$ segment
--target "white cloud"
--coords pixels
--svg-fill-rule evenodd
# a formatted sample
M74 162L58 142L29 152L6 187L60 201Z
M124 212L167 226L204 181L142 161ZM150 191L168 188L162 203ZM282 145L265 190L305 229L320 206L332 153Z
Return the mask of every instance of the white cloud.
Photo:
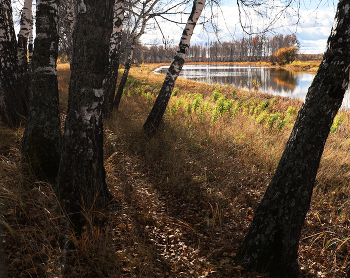
M242 22L251 24L251 30L262 30L269 26L270 35L281 33L283 34L294 33L296 34L301 44L301 52L310 54L313 53L323 53L326 46L326 42L331 30L335 14L335 7L326 7L328 8L306 10L302 9L298 10L289 8L270 26L271 21L267 18L260 18L254 17L254 11L249 11L252 15L250 22L242 20ZM232 34L235 38L239 38L245 35L241 27L239 16L238 7L229 5L218 8L206 9L201 16L201 22L206 21L211 17L214 23L219 27L219 32L216 36L209 24L201 25L197 25L191 42L193 44L217 40L217 36L221 41L228 41L232 39ZM175 24L167 22L159 22L163 29L163 32L174 45L178 44L184 25L176 26ZM162 38L158 31L153 30L144 35L141 39L143 43L162 42ZM276 19L281 10L282 4L278 7L267 11L270 15L270 19ZM178 14L171 19L186 22L187 15ZM278 1L273 1L274 5L278 4Z

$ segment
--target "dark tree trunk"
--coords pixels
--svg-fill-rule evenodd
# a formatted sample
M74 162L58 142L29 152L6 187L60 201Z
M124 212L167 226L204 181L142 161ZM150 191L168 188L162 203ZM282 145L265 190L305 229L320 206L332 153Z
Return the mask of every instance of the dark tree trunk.
M203 9L205 4L205 0L193 0L193 7L185 28L183 31L182 35L177 52L171 65L168 70L164 81L162 87L151 111L143 127L145 134L150 137L154 136L158 129L161 122L174 87L176 80L179 75L184 64L184 58L187 51L190 45L190 40L199 17Z
M327 48L322 62L315 78L308 91L305 102L298 115L296 122L274 176L259 206L243 243L240 248L236 259L237 263L248 269L263 272L267 272L276 277L298 277L299 273L297 259L298 245L302 227L305 217L310 205L315 179L324 147L327 138L334 118L340 107L349 82L350 52L350 17L348 1L339 1L334 27L328 40Z
M50 0L43 0L37 3L36 20L36 30L35 47L33 55L33 68L29 118L27 122L23 138L22 148L23 160L29 168L32 173L39 179L53 181L57 178L60 157L61 137L58 90L56 63L58 52L58 38L57 27L58 15L57 8L59 0L54 1Z
M20 78L18 65L17 62L17 51L18 47L12 18L12 9L10 0L3 0L0 4L0 86L3 88L0 91L0 115L3 123L11 127L19 126L21 122L24 122L28 112L28 86L25 81Z
M124 0L117 0L114 9L113 27L113 31L111 37L109 51L109 63L107 76L104 84L105 92L105 108L104 115L109 116L113 109L113 102L114 102L116 86L118 75L119 64L121 47L122 35L122 28L124 17Z
M59 173L59 184L58 188L61 199L65 199L66 209L69 213L78 213L85 209L104 206L111 199L105 180L105 171L103 163L103 111L104 100L103 81L106 76L108 68L108 61L109 41L112 28L112 20L114 0L87 0L79 2L76 25L73 35L73 58L71 66L71 77L69 87L69 98ZM79 226L78 219L73 219L73 224Z
M127 81L128 76L130 69L132 61L133 53L135 45L134 39L132 43L131 43L129 51L126 62L125 63L125 68L120 82L118 88L114 101L114 105L113 105L116 110L120 107L119 106L123 92L125 85Z

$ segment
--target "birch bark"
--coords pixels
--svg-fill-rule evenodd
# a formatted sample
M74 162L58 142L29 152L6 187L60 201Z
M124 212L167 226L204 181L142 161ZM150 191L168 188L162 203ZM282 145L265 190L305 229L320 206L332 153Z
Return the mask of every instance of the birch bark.
M105 115L108 116L112 112L118 74L120 56L122 36L122 32L124 17L124 0L116 0L115 7L114 5L113 26L112 34L111 36L109 50L109 63L107 76L104 84L105 96L106 96L105 101Z
M28 111L28 105L27 92L25 88L25 85L20 78L19 74L19 70L17 62L17 43L12 16L12 8L10 0L0 0L0 83L1 87L0 94L0 115L3 123L11 127L19 126L26 118Z
M105 206L111 197L106 185L103 161L103 113L104 98L103 81L107 75L108 65L109 42L112 29L114 0L81 0L78 5L75 29L73 35L73 59L71 65L71 77L69 87L69 95L68 106L58 179L59 183L58 188L60 199L65 200L65 210L72 215L71 219L79 232L81 225L81 210Z
M28 65L29 73L33 72L32 71L32 61L34 40L33 37L33 17L32 20L29 31L28 40Z
M298 244L305 217L310 205L315 179L326 140L328 136L334 118L340 107L349 82L350 56L350 2L341 0L338 5L333 27L327 43L327 48L316 76L308 91L305 102L299 113L294 127L274 176L258 208L248 231L237 255L236 262L248 269L263 272L267 272L273 277L298 277L299 273L297 260Z
M37 0L36 5L36 30L35 47L33 55L33 70L31 86L30 111L22 141L22 152L23 160L37 178L43 180L54 181L57 176L60 156L61 134L59 112L59 103L56 64L58 52L58 34L57 29L59 0Z
M20 23L20 30L18 36L18 64L20 68L20 71L24 73L27 72L27 57L28 43L31 27L33 25L32 18L32 0L25 0L24 5L22 9L22 11Z
M192 10L182 35L177 52L171 65L168 70L164 81L161 89L153 107L143 127L145 134L150 137L154 136L161 122L174 87L176 80L179 75L184 64L184 58L188 49L190 45L190 40L197 22L203 9L205 4L205 0L194 0Z
M117 92L115 96L113 107L118 110L119 106L123 92L127 79L131 65L133 56L133 53L135 45L135 37L132 41L127 57L127 59L125 63L125 66L123 74L120 82L118 88Z

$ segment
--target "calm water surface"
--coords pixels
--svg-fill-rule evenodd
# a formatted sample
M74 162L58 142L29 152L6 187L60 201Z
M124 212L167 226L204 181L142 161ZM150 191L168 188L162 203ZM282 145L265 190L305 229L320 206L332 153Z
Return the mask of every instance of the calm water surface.
M210 84L227 84L242 88L250 89L256 89L263 93L269 93L282 96L296 98L304 100L315 74L289 71L284 69L267 67L234 66L212 65L185 65L181 71L180 76L189 79ZM345 96L343 103L343 108L350 108L350 103L349 90ZM157 73L166 73L168 66L163 66L154 71Z

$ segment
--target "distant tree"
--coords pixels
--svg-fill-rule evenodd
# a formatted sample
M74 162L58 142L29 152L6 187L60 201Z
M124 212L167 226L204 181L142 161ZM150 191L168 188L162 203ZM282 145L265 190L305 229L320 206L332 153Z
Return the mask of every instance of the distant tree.
M123 92L128 76L131 67L133 56L134 49L137 44L139 39L143 34L145 30L147 22L152 18L150 15L151 12L158 1L158 0L148 0L145 2L143 2L142 10L135 21L134 27L130 35L128 44L129 48L127 54L127 56L124 67L124 71L115 96L113 106L118 109ZM138 26L140 28L138 31Z
M81 210L105 206L111 199L105 180L105 171L103 163L103 112L104 99L103 82L108 71L109 47L110 37L112 30L114 0L81 0L78 5L75 28L73 34L73 57L71 65L71 77L69 87L69 94L68 105L58 178L58 193L76 228L80 231L81 226L84 222L81 214Z
M35 46L33 56L33 68L31 88L30 111L22 141L22 154L23 160L30 168L37 178L52 181L56 179L59 165L61 146L61 133L59 113L58 83L57 78L56 62L58 53L58 41L59 39L57 29L59 0L42 0L37 2L36 9L36 31Z
M310 204L316 176L323 150L334 118L341 106L344 95L349 83L350 57L350 38L349 34L350 20L349 1L341 0L338 5L335 21L327 43L327 48L318 71L308 91L305 102L299 112L293 129L273 178L255 214L252 222L236 257L236 263L247 269L262 272L267 272L273 277L299 277L299 272L297 260L298 254L298 245L304 220Z
M205 0L194 0L192 10L182 34L178 49L173 61L167 72L166 76L161 89L152 109L143 127L145 133L149 136L154 136L159 127L166 109L168 103L172 93L176 80L179 75L184 64L184 59L187 51L190 45L190 40L197 22L203 9L205 4Z
M12 13L11 0L2 0L0 3L0 84L1 88L0 93L0 115L3 123L11 127L19 126L26 118L28 113L29 91L29 83L23 70L27 68L26 64L27 60L23 58L21 53L26 52L22 48L26 47L25 41L28 39L25 32L20 33L20 50L19 50L14 28ZM29 14L24 12L22 13L21 28L27 26L28 20L23 18ZM18 51L21 54L19 66Z
M159 0L146 0L146 1L133 4L134 7L130 7L136 9L139 5L138 12L132 11L134 19L134 26L131 31L127 45L128 49L124 66L124 71L115 96L113 106L118 109L123 92L128 76L132 62L133 58L134 50L141 36L144 34L147 23L156 16L160 13L154 13L155 6L158 4Z
M25 0L22 10L20 24L20 30L18 36L18 64L20 73L25 80L25 83L29 82L29 77L27 57L28 47L29 38L33 28L32 7L32 0Z
M104 112L105 116L109 116L113 110L113 106L115 95L116 85L118 76L118 72L121 54L121 47L123 34L123 30L124 12L125 12L124 5L124 0L116 0L114 8L113 21L113 28L110 40L109 53L109 62L107 75L104 83L105 97L105 107Z

